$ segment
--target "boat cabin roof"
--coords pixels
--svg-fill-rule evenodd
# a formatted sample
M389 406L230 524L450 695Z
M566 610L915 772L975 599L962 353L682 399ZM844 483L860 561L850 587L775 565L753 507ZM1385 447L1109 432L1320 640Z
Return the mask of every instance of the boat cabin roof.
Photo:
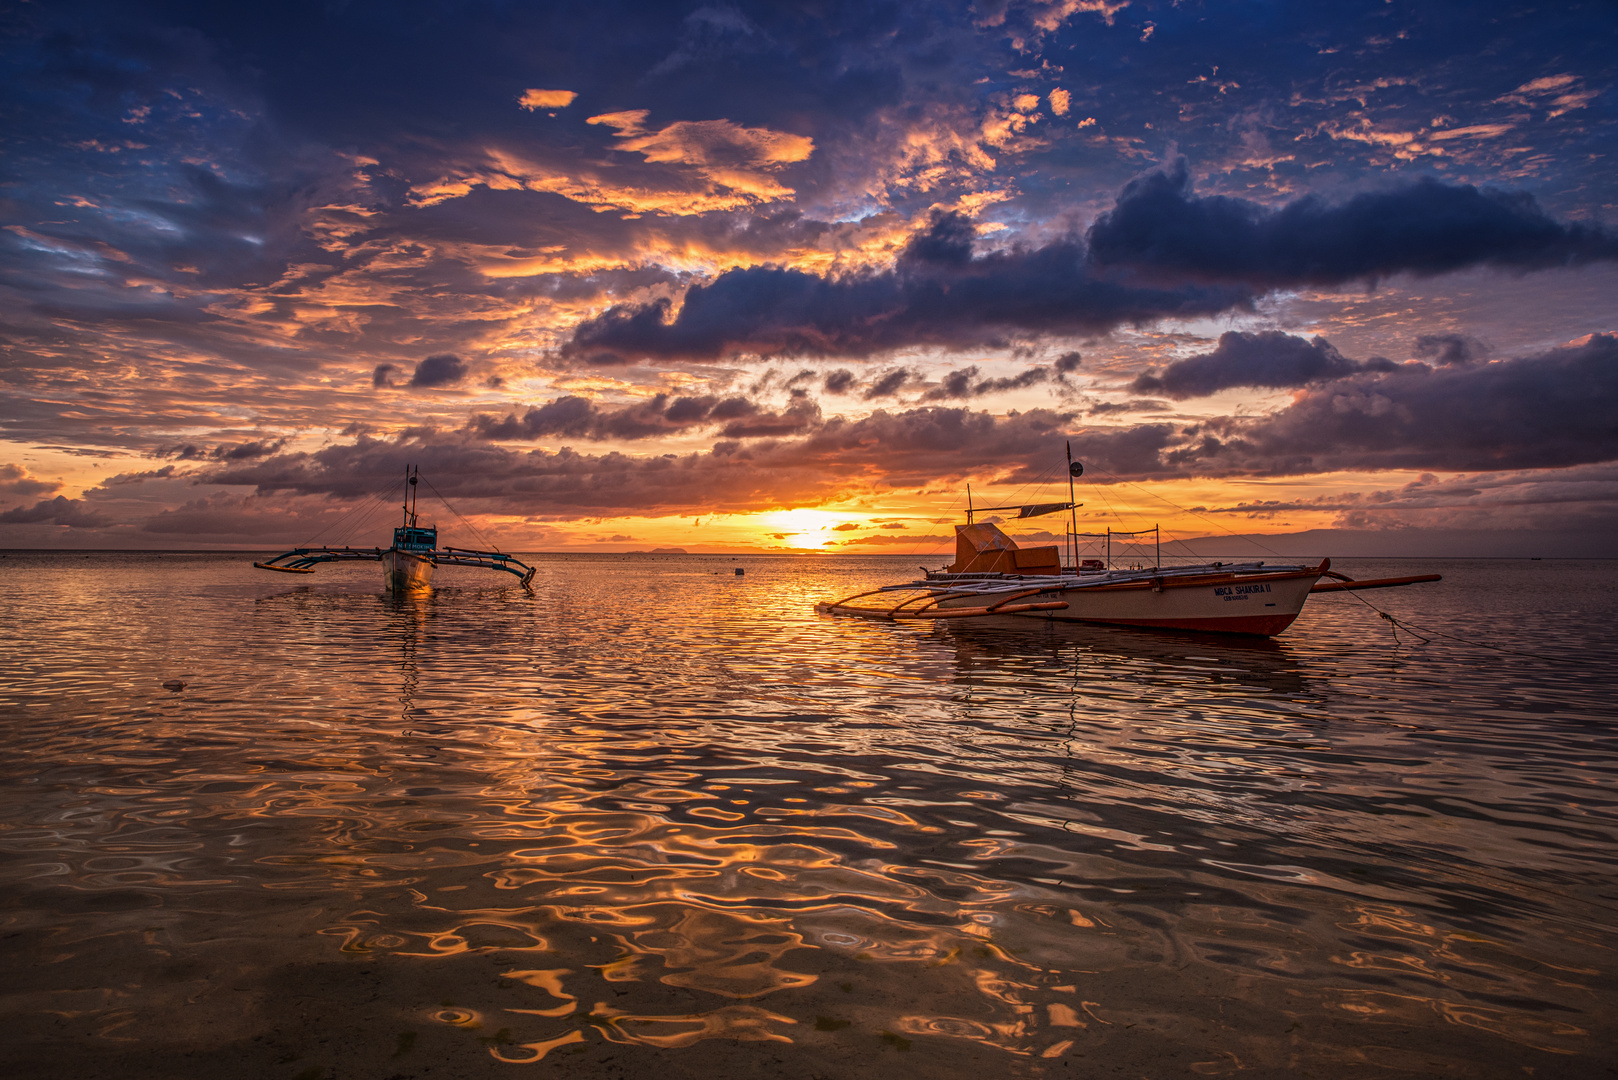
M405 526L394 529L393 547L403 550L431 550L436 547L436 528Z
M984 522L956 526L956 559L946 570L950 573L988 573L997 572L1019 574L1061 574L1062 568L1058 549L1055 545L1025 548L1020 548L1015 541L992 523Z

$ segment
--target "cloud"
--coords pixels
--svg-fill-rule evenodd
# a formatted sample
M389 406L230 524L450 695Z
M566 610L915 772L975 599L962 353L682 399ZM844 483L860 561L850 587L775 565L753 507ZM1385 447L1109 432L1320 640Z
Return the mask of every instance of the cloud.
M1103 415L1115 413L1164 411L1170 407L1168 402L1154 399L1135 399L1123 402L1101 402L1090 407L1087 411L1089 415Z
M713 418L720 403L694 402L680 407L716 426L794 426L756 441L726 437L706 453L633 455L505 447L489 441L482 431L438 432L425 429L389 440L369 439L238 463L221 463L190 479L194 483L253 487L263 500L284 493L352 499L369 495L413 461L463 513L501 513L539 519L580 515L738 513L815 504L896 489L915 490L991 475L1012 485L1034 481L1057 461L1068 439L1092 482L1150 478L1303 475L1352 470L1424 470L1443 473L1564 468L1618 460L1612 416L1618 415L1618 336L1600 336L1532 357L1463 365L1398 364L1391 370L1364 370L1301 390L1290 405L1266 415L1119 427L1088 427L1072 413L1035 409L998 416L971 408L927 406L852 418L767 413L737 403L735 418ZM626 429L632 418L575 398L566 417L559 408L501 435L552 430L583 438ZM1 517L4 522L98 521L60 499ZM671 397L641 416L647 426L680 422ZM227 512L223 503L186 508L188 514ZM181 529L178 515L152 527Z
M272 455L282 449L289 440L283 438L271 440L260 440L230 445L221 445L214 448L210 456L216 460L233 461L251 460Z
M1079 369L1082 362L1082 355L1076 351L1069 351L1060 356L1051 367L1058 381L1066 381L1066 377Z
M867 356L908 345L955 347L1002 342L1007 334L1098 334L1125 324L1144 325L1164 318L1208 315L1250 305L1250 291L1227 285L1187 285L1169 289L1136 286L1094 274L1087 268L1082 244L1068 236L1039 247L972 255L970 223L960 214L938 214L905 247L894 270L825 277L795 269L764 267L737 268L689 289L676 316L666 297L642 304L621 304L579 324L561 351L566 359L600 365L631 363L645 359L710 360L737 353L814 356Z
M24 467L13 463L0 463L0 494L24 498L47 494L63 487L61 481L47 481L31 476Z
M857 380L855 375L847 369L837 369L827 374L823 384L824 388L828 393L840 395L846 393Z
M939 384L922 394L922 401L977 398L986 394L1024 389L1049 380L1054 370L1042 367L1032 367L1015 376L986 379L980 378L979 370L975 365L949 372L940 380Z
M1304 512L1336 514L1331 526L1340 529L1404 530L1409 529L1545 530L1549 532L1598 531L1610 538L1618 528L1618 467L1610 463L1547 471L1509 471L1441 477L1429 472L1400 487L1379 490L1338 492L1305 499L1252 500L1232 505L1196 508L1198 513L1236 515L1253 520L1272 520L1281 515Z
M1042 409L1002 417L962 408L929 407L892 413L880 410L858 421L809 415L799 434L751 443L725 439L705 453L634 456L621 453L583 454L565 446L557 451L499 446L474 433L421 432L389 440L368 439L232 466L218 466L197 479L208 484L253 487L261 497L284 493L352 498L369 497L411 461L464 513L491 512L536 516L741 513L815 504L859 492L958 481L994 468L1029 481L1047 467L1071 418ZM760 421L752 415L730 422L740 426ZM588 433L592 423L587 416L578 426Z
M83 501L58 495L53 499L40 501L30 508L19 507L0 513L0 524L51 524L72 528L98 528L113 524L113 520L93 510Z
M122 473L106 478L98 487L104 491L116 487L137 485L149 480L158 480L182 477L187 474L177 472L176 465L167 465L155 470L150 470L131 473Z
M287 438L258 440L236 444L220 444L209 450L195 444L162 445L152 451L152 456L159 458L175 458L182 461L243 461L269 456L280 451L287 442ZM151 477L167 475L160 469L157 473L137 474L142 477Z
M900 367L892 369L875 378L862 396L868 401L893 396L914 376L908 369Z
M768 412L744 397L682 396L659 394L647 401L605 410L588 398L570 395L528 410L519 418L515 412L502 419L481 414L472 419L467 430L482 438L496 440L534 440L551 437L577 438L595 441L647 439L675 434L693 428L722 425L721 437L733 439L782 436L799 433L820 422L819 408L808 402L796 402L783 413Z
M1514 91L1497 100L1504 103L1545 107L1549 118L1555 118L1577 109L1584 108L1601 93L1596 89L1574 89L1580 81L1579 77L1566 73L1557 75L1542 77L1523 84Z
M409 382L409 386L421 388L433 388L453 385L461 382L466 376L468 370L465 362L455 355L446 353L429 356L418 364Z
M593 116L586 123L612 127L621 141L617 148L640 153L649 162L695 165L718 170L742 167L771 167L807 160L813 152L813 139L803 136L761 128L748 128L728 120L678 121L651 132L643 126L650 112L643 109Z
M526 89L519 99L519 103L522 108L529 111L540 110L557 110L568 107L577 97L576 92L565 90Z
M1230 387L1292 388L1324 380L1340 378L1364 370L1386 370L1393 365L1385 360L1361 364L1346 358L1322 336L1308 340L1278 331L1222 333L1214 351L1175 362L1159 373L1141 375L1134 380L1129 389L1136 394L1163 394L1176 400L1209 395Z
M732 7L705 6L696 9L685 17L676 48L648 73L655 78L694 64L712 64L738 54L755 51L765 34L740 11Z
M786 166L808 160L815 148L812 137L764 128L747 127L728 120L676 121L654 131L647 128L649 109L634 109L588 117L587 124L612 127L618 140L615 149L639 153L648 164L687 167L713 185L714 194L729 193L737 208L748 203L781 200L797 193L768 175Z
M383 388L392 386L392 377L398 370L397 365L390 363L380 363L373 369L373 388Z
M1446 334L1420 334L1415 339L1413 355L1419 358L1433 360L1442 365L1466 364L1487 357L1489 350L1485 344L1470 336L1450 333Z
M1336 206L1309 195L1274 209L1230 196L1195 197L1184 158L1168 171L1154 171L1127 184L1113 209L1099 217L1088 233L1089 257L1096 266L1140 270L1159 280L1237 282L1257 287L1330 286L1407 272L1426 277L1477 266L1530 270L1618 259L1618 235L1597 226L1557 223L1529 195L1446 183L1429 177L1385 192L1361 193Z
M1162 463L1204 475L1231 475L1239 472L1303 474L1343 470L1419 469L1461 471L1566 467L1618 459L1618 335L1592 335L1587 341L1534 356L1490 363L1433 367L1418 363L1397 365L1390 370L1364 372L1305 390L1280 412L1257 418L1222 418L1186 429L1176 447L1165 446Z

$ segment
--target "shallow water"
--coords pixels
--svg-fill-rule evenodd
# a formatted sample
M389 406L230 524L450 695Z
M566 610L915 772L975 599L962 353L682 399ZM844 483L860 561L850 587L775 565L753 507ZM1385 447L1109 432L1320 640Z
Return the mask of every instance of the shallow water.
M1335 567L1359 577L1442 571L1443 584L1318 597L1276 642L1024 623L983 628L895 625L815 616L812 605L904 576L912 563L888 558L540 557L532 593L477 571L441 570L436 591L415 600L384 597L376 567L325 567L312 579L271 577L234 556L8 554L0 571L0 930L5 978L0 1062L11 1076L453 1077L494 1075L1051 1076L1605 1076L1615 1069L1618 928L1613 658L1618 652L1618 563L1562 561L1346 561Z

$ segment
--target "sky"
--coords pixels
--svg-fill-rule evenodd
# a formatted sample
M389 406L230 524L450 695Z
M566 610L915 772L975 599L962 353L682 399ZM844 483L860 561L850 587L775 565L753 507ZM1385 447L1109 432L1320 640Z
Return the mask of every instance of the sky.
M1313 553L1618 555L1618 7L1600 3L983 0L973 3L520 3L506 0L277 3L6 2L0 55L0 548L218 548L385 542L407 464L431 484L421 507L448 543L523 551L817 551L925 555L948 549L970 485L975 506L1066 499L1066 447L1082 462L1080 531L1152 529L1193 547L1253 534ZM1027 543L1061 538L1059 517L1006 525Z

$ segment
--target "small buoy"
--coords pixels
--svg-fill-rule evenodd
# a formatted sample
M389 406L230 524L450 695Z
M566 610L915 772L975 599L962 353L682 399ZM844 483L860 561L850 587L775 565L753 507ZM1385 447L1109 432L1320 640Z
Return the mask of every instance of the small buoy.
M174 678L163 683L163 688L174 692L178 692L184 689L187 684L183 681Z
M737 567L735 570L735 576L743 576L745 572L743 568Z

